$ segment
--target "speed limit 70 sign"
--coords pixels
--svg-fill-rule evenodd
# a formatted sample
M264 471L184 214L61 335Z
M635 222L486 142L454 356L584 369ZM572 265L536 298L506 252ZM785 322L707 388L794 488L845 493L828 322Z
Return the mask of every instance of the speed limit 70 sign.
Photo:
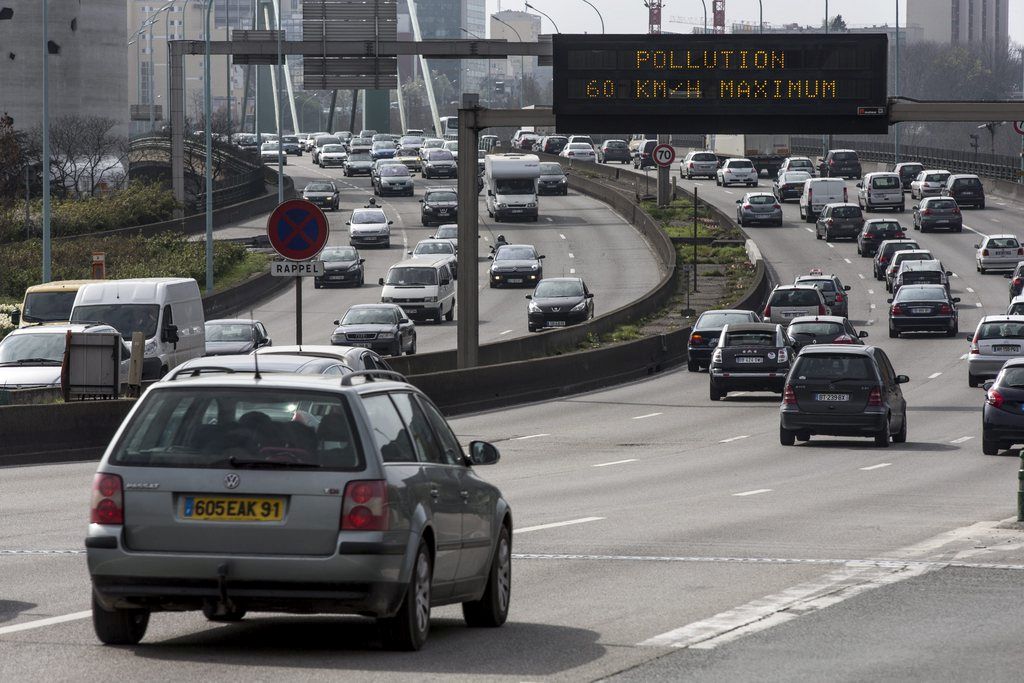
M1014 129L1019 135L1024 135L1024 121L1014 121L1013 124Z
M653 161L660 167L670 167L675 159L675 152L673 146L663 143L656 146L652 153Z

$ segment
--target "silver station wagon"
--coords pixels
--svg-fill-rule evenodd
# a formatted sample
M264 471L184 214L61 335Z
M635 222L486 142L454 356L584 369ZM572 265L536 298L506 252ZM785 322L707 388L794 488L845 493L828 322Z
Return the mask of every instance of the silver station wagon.
M498 449L483 441L470 442L468 456L436 406L395 372L369 371L333 378L275 374L234 373L185 378L153 385L128 415L102 459L95 477L86 547L93 588L93 624L98 638L106 644L136 644L144 637L151 612L200 610L213 622L234 622L250 611L359 614L379 619L384 643L393 649L418 650L428 638L431 606L460 603L469 626L501 626L508 616L511 585L512 511L499 490L478 477L473 467L498 462Z

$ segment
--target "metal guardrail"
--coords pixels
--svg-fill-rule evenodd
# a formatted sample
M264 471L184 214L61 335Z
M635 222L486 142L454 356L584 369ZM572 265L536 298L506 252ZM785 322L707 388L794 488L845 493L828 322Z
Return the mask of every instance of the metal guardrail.
M922 163L928 168L945 169L955 173L971 173L982 177L1013 182L1021 182L1020 158L1009 155L999 155L907 145L900 145L900 157L901 161L914 161ZM833 139L831 149L853 149L857 151L862 161L869 161L892 165L896 163L892 143L881 141L847 140ZM791 136L791 152L814 157L820 156L822 151L821 137L803 137Z

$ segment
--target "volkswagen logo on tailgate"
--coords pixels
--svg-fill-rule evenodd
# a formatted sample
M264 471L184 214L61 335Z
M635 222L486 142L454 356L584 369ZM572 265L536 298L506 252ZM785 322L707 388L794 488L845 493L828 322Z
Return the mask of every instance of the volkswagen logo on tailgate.
M234 473L230 473L224 476L224 486L229 489L234 489L238 487L240 483L240 477Z

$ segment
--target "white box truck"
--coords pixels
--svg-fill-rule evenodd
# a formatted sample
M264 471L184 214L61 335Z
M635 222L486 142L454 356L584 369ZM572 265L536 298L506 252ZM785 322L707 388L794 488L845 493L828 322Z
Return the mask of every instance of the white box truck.
M528 219L535 222L538 220L538 208L537 185L540 172L539 158L535 155L510 153L499 155L486 155L485 160L484 185L486 192L486 207L488 214L498 222L511 218Z
M707 148L716 154L720 164L729 158L746 158L751 160L759 173L763 171L767 172L768 177L774 179L785 158L790 156L790 139L788 135L761 134L757 135L733 135L713 134L708 136Z

